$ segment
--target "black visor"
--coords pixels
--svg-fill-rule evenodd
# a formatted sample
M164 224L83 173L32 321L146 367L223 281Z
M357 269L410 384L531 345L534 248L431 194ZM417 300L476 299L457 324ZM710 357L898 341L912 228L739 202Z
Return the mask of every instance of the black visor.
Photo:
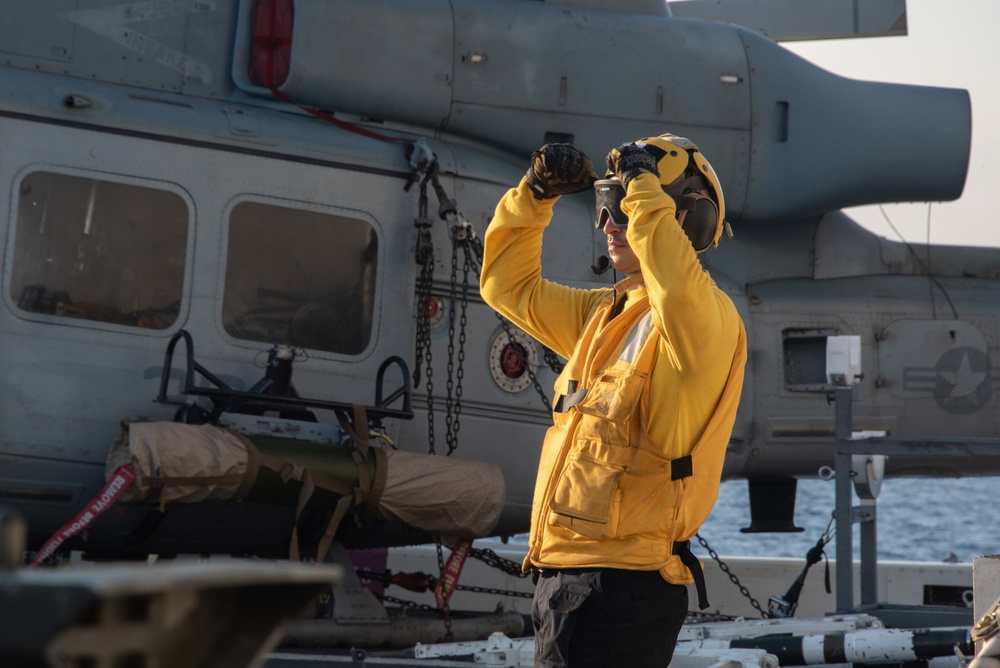
M596 200L596 216L595 225L597 229L602 229L609 218L614 226L621 228L627 227L628 219L621 210L620 205L621 201L625 195L625 190L619 179L615 178L597 180L594 185Z

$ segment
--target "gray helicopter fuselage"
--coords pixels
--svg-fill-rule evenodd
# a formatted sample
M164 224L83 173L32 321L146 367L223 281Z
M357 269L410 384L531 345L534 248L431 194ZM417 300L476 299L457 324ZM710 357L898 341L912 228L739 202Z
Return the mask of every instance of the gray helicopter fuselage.
M185 329L198 362L238 391L256 383L271 345L296 347L293 382L298 395L348 403L371 403L381 362L396 355L415 368L418 194L403 142L371 138L314 117L296 105L329 109L337 119L382 135L426 142L440 164L441 186L480 238L500 197L522 177L530 150L549 140L575 141L596 159L622 141L670 131L696 140L722 179L736 236L705 256L706 268L733 299L748 328L750 352L743 394L724 477L808 477L833 460L833 414L821 356L828 335L861 335L865 377L856 390L855 426L900 435L990 436L1000 427L991 367L1000 345L1000 312L989 298L1000 282L998 251L954 248L910 250L864 231L836 209L880 200L957 198L964 182L971 119L966 92L848 81L815 68L754 33L731 24L622 14L521 1L297 2L289 75L270 89L247 75L255 38L251 1L66 3L49 0L18 6L0 26L0 185L2 280L0 318L0 496L28 515L35 545L68 520L104 485L106 454L123 419L173 420L177 405L156 402L170 338ZM462 352L460 429L455 457L495 462L505 473L507 496L497 535L526 531L537 458L550 413L522 368L504 367L510 335L480 298L472 275ZM149 508L133 507L101 519L78 545L99 553L219 551L281 554L295 509L249 504L174 506L151 526ZM445 451L445 408L449 331L460 327L461 304L453 295L451 233L430 191L436 315L430 321L435 440L430 442L427 374L414 386L414 419L385 421L387 436L405 451ZM545 277L579 287L608 287L614 276L594 277L588 266L606 249L592 225L592 199L581 193L560 200L542 252ZM890 461L889 472L912 474L997 474L997 461ZM413 541L422 536L347 526L348 542L363 545ZM519 339L521 352L549 396L555 376L535 343ZM640 38L652 44L656 59L625 58ZM168 385L176 400L184 355L178 352Z

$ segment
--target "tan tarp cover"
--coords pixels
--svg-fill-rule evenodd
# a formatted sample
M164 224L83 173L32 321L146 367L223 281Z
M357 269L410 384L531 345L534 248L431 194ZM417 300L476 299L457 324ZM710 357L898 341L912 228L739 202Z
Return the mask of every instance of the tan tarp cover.
M501 470L494 464L387 449L387 481L378 508L388 516L430 533L475 538L489 535L498 522L505 498L505 482Z
M250 465L253 446L247 438L211 425L192 425L170 422L126 422L109 453L105 471L108 478L122 464L133 463L137 478L121 497L122 501L154 500L163 503L190 503L212 499L240 500L258 473Z
M191 503L210 499L239 501L245 497L258 475L261 457L251 438L209 425L192 425L170 422L126 422L109 453L106 472L109 477L120 465L131 463L135 468L136 480L122 497L122 501L149 501L165 503ZM419 530L434 534L475 538L489 535L498 522L505 498L505 483L501 470L494 464L384 449L386 461L386 485L375 505L387 517L401 521ZM297 462L284 462L283 474L295 469L289 480L300 481L304 471ZM273 457L265 457L263 465L274 468Z

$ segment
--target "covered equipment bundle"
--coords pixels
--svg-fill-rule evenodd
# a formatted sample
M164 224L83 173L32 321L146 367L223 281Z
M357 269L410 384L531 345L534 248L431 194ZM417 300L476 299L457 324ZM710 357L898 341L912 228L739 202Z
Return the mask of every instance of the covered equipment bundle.
M337 416L352 442L345 446L266 436L249 436L210 425L191 425L173 422L123 422L121 432L109 452L106 471L109 476L123 464L132 464L137 478L120 500L136 502L191 503L207 500L253 501L297 507L296 522L307 504L333 512L316 554L322 560L344 515L352 508L363 508L369 516L400 521L420 531L440 535L471 538L487 536L497 524L506 494L503 474L496 465L369 446L363 407L355 407L354 424L363 427L357 430L342 416ZM293 529L289 557L299 559L297 528Z

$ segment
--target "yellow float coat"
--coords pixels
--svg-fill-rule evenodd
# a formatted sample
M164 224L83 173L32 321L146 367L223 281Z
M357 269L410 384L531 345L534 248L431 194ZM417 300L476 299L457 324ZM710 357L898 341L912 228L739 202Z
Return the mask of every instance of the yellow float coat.
M631 180L621 208L629 218L627 240L640 261L642 273L619 282L615 289L584 290L561 285L541 278L542 235L551 219L555 199L536 201L523 181L501 199L485 237L481 292L486 302L540 342L569 360L555 384L556 398L586 389L582 400L564 412L557 412L543 443L533 501L529 547L523 568L608 567L659 571L670 582L687 584L693 580L678 556L672 554L673 542L689 540L698 530L716 501L724 457L736 416L746 358L746 338L743 324L732 302L703 269L676 218L674 201L663 193L655 175L643 175ZM624 309L612 318L616 303L624 300Z

